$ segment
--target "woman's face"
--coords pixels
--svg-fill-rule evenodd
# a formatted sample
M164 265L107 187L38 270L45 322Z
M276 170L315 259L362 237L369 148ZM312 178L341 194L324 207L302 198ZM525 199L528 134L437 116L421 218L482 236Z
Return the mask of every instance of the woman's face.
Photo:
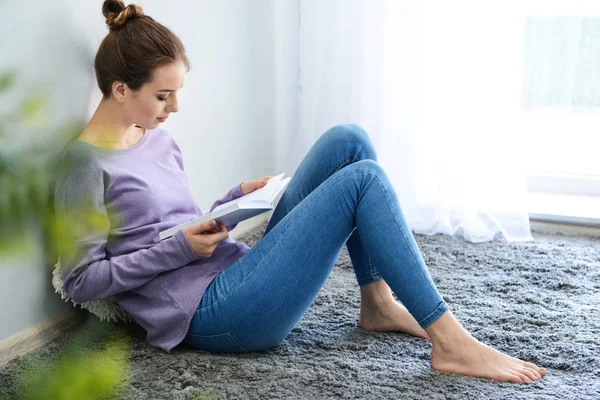
M156 69L153 74L153 80L142 86L138 92L130 91L132 101L126 102L127 112L133 119L136 124L146 129L153 129L159 126L170 114L178 111L178 92L183 86L186 70L185 65L181 62L175 62Z

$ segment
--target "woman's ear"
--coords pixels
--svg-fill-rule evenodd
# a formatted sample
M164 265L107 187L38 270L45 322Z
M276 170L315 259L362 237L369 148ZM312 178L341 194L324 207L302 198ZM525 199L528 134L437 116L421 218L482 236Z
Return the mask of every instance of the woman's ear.
M124 82L116 81L112 83L112 93L116 101L123 102L125 97L127 85Z

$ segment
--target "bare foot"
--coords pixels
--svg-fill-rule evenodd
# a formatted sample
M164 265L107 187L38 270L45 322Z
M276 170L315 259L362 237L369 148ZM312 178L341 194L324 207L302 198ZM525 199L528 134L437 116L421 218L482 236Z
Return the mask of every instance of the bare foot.
M408 312L406 308L393 299L383 305L377 306L361 306L360 316L358 326L366 331L383 332L397 331L407 333L417 337L429 339L428 334L419 325L412 315Z
M491 379L497 381L519 383L536 381L546 374L546 369L504 354L478 341L462 328L458 328L454 332L459 333L450 340L440 340L436 332L428 330L432 338L433 348L431 362L431 367L439 371L458 374ZM450 313L446 312L439 320L448 320ZM453 321L449 321L452 325L459 323L452 317ZM455 330L451 328L447 331Z

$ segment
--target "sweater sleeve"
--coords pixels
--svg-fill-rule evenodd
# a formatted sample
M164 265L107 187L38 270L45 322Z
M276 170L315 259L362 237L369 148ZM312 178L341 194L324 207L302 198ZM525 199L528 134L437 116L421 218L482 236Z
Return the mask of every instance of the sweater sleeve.
M73 251L59 251L59 258L66 292L76 302L81 302L106 298L138 287L150 281L159 273L178 268L199 259L181 231L173 236L150 247L127 254L107 258L105 247L110 229L110 221L104 202L103 172L92 163L80 160L70 164L68 168L55 179L54 190L55 208L56 216L62 220L70 241L75 245Z
M220 199L214 202L211 207L209 212L211 212L220 205L236 199L244 195L243 194L241 188L243 182L233 188L224 196ZM231 225L225 227L228 229L226 230L231 231L239 224L235 223Z

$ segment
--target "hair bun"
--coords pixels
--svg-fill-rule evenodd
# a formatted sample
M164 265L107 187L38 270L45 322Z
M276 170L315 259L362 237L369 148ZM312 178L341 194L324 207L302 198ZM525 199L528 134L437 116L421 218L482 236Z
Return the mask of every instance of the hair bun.
M124 5L123 1L119 0L105 0L102 9L103 14L106 19L106 23L110 30L118 29L124 25L128 21L144 15L142 8L135 4Z

